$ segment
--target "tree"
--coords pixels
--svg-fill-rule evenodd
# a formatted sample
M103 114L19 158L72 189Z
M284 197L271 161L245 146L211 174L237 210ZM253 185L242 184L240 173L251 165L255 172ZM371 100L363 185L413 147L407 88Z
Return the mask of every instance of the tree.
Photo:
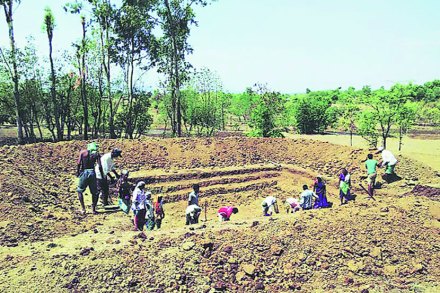
M63 140L64 125L61 125L61 114L60 116L61 105L63 105L63 101L58 102L56 91L56 76L54 66L53 58L52 54L53 48L52 49L53 34L55 23L54 17L50 8L46 7L45 9L44 22L44 27L46 31L48 37L49 47L49 56L51 76L51 85L50 92L51 96L52 106L54 110L55 122L57 133L57 140Z
M360 109L359 104L359 92L358 94L352 86L347 91L342 94L339 100L342 105L340 112L341 123L345 131L349 131L350 135L350 145L353 146L353 134L356 129L355 123L357 117L357 113Z
M370 110L365 110L359 113L357 118L358 126L357 132L368 142L369 146L375 148L377 147L378 139L379 135L377 131L377 120L375 114Z
M151 68L154 64L157 47L157 42L152 32L156 21L152 14L155 2L151 0L141 0L135 1L131 0L122 1L123 3L116 16L115 27L114 50L114 61L123 68L125 76L128 102L127 107L126 124L125 133L126 137L132 138L135 128L135 122L132 117L135 101L135 74L136 66L145 71Z
M374 91L371 96L367 98L365 102L371 107L374 114L378 122L382 139L383 147L386 148L387 139L390 135L391 128L396 122L399 114L399 110L406 102L408 100L409 94L406 88L400 84L396 84L389 90L391 91L386 91L383 87L378 90Z
M81 14L80 18L82 30L82 38L80 44L75 44L76 50L76 55L80 80L81 98L83 110L83 125L84 129L83 134L83 138L88 141L88 129L89 131L88 122L89 117L88 112L88 101L87 97L86 76L86 55L88 50L86 37L87 27L86 16ZM83 8L82 3L76 1L71 3L67 3L64 7L64 10L73 14L80 14Z
M167 75L171 93L172 105L172 123L173 135L182 136L182 129L181 96L180 91L182 85L185 81L187 71L191 66L185 59L186 55L192 52L192 49L188 43L188 39L190 32L190 26L196 23L195 18L195 14L191 5L197 5L206 6L208 2L204 0L163 0L159 1L158 10L163 36L160 41L161 45L160 51L159 70Z
M190 134L194 127L196 130L198 135L204 134L208 136L213 135L214 131L223 127L224 120L225 96L222 92L222 85L219 77L213 72L205 67L200 70L196 70L187 84L186 89L181 92L181 98L182 116L185 128L187 133Z
M404 105L399 108L396 122L399 128L399 151L401 150L402 146L403 135L407 134L408 130L414 125L416 119L416 115L418 108L416 103L406 102Z
M251 107L251 115L249 125L253 130L248 135L259 137L283 137L282 133L285 129L283 122L282 124L283 118L285 100L283 96L278 92L268 90L266 86L261 84L255 84L253 88L249 90L251 95L255 95L254 103Z
M17 69L16 50L15 40L14 36L13 15L13 4L21 2L18 0L0 0L0 5L2 5L4 9L5 18L8 26L8 32L10 41L11 55L12 69L8 66L8 70L14 85L14 97L16 118L18 141L19 144L23 143L23 133L22 120L20 114L20 106L21 108L19 89L19 78ZM0 52L3 56L4 58L3 52Z
M308 94L302 95L297 97L297 101L294 105L294 110L293 110L296 127L301 134L323 133L326 129L336 121L336 112L335 108L331 107L333 98L333 95L328 95L324 92L311 92Z

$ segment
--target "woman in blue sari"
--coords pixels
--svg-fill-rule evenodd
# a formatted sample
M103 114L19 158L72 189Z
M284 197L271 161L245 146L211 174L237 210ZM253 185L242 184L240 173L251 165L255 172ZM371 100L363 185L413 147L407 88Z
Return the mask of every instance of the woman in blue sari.
M329 207L329 204L327 200L326 193L326 185L324 181L322 180L322 176L318 175L314 183L313 187L313 191L318 197L314 204L314 208L325 208Z

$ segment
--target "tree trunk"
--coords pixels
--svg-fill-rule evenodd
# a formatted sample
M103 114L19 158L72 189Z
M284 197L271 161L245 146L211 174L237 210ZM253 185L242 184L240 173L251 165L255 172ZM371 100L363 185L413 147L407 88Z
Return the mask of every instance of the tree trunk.
M52 103L54 108L55 123L57 136L57 140L62 140L63 138L63 132L61 128L60 119L60 106L57 100L56 93L56 82L54 66L52 54L53 49L52 46L53 33L50 30L50 28L47 28L47 32L49 43L49 56L51 75L51 89L50 87Z
M86 90L86 76L85 72L86 68L85 64L86 46L86 26L85 19L83 16L82 21L82 29L83 33L82 40L82 48L80 72L81 74L81 95L83 104L84 120L84 130L83 134L84 140L88 140L88 106Z
M8 26L8 30L10 42L13 70L12 74L12 78L14 85L14 98L16 119L17 131L17 140L19 144L23 144L23 129L22 120L20 114L20 102L19 85L19 81L17 69L16 51L15 44L14 32L13 23L13 5L14 1L7 2L3 2L4 11L6 20Z

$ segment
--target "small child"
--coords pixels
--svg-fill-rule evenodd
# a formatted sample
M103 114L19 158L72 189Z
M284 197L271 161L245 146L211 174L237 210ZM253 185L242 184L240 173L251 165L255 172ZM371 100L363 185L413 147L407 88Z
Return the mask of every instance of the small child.
M128 180L129 175L129 171L127 170L123 170L119 179L117 183L118 193L119 198L118 200L118 204L122 211L126 214L128 214L130 210L131 203L130 198L131 196L132 186Z
M158 230L161 226L162 220L164 219L165 215L163 207L163 196L158 196L157 200L155 203L154 208L155 212L155 216L156 226Z

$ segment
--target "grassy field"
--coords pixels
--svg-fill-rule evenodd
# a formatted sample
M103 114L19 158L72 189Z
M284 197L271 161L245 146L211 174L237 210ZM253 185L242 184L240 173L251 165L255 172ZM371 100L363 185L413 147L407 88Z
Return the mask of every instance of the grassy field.
M440 160L437 155L440 154L440 140L436 139L417 138L405 137L403 141L402 151L398 151L398 138L389 138L387 142L387 148L395 154L396 156L401 155L417 160L429 166L438 172L440 172ZM307 135L287 134L286 137L293 138L303 138L328 142L341 145L348 146L350 145L350 139L349 135L339 135L335 134L323 135ZM367 142L361 136L353 136L353 147L368 148Z

